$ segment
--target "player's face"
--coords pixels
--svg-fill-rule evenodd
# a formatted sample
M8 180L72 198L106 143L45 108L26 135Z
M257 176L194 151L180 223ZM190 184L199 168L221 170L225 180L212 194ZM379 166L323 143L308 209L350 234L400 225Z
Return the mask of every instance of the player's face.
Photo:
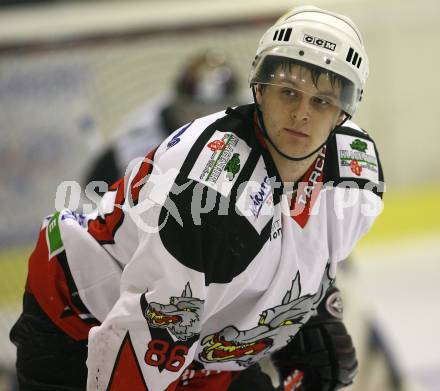
M267 132L272 141L282 152L290 156L298 157L305 156L317 148L326 140L332 129L343 120L343 115L337 104L341 93L341 87L339 83L332 84L327 75L322 74L316 83L313 82L311 72L306 68L299 65L281 69L286 77L281 81L270 84L258 85L256 95L257 101L260 106ZM280 70L276 73L280 75Z

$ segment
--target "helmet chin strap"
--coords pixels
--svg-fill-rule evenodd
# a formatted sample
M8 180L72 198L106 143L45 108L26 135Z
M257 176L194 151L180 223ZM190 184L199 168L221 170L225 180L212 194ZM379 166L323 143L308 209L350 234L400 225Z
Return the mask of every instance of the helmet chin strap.
M346 113L346 117L341 124L336 126L329 134L327 138L323 143L310 153L304 156L300 157L289 156L282 152L274 143L269 136L264 123L263 114L258 103L256 98L255 85L252 85L251 87L255 105L257 112L257 116L260 123L261 128L263 135L269 142L278 154L287 159L291 161L301 161L306 159L310 157L322 149L324 145L326 145L333 136L336 129L344 124L348 120L352 117Z

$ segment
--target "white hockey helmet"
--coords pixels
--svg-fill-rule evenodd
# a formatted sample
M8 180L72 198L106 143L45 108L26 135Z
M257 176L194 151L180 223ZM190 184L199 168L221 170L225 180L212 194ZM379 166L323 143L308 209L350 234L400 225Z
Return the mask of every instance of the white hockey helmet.
M249 79L250 84L278 84L283 81L284 73L268 72L267 67L263 66L270 57L283 57L303 65L310 64L314 68L343 80L344 89L338 107L351 116L354 114L361 99L368 75L368 60L360 32L353 22L347 17L312 6L302 6L290 10L265 32L259 43L256 55L251 67Z

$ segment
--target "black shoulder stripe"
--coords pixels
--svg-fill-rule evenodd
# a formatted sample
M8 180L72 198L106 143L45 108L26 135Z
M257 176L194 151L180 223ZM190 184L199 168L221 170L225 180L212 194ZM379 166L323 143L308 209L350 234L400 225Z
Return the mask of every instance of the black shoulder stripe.
M363 130L365 129L360 130L347 126L342 126L337 129L335 133L338 134L346 134L352 136L361 138L369 140L374 142L370 136L367 131Z

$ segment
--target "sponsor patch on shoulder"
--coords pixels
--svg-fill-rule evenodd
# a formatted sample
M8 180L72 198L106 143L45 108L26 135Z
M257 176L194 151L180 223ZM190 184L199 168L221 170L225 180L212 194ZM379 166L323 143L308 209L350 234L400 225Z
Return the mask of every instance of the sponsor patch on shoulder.
M347 135L337 134L336 136L338 155L339 169L339 173L342 178L360 178L369 180L378 184L379 178L379 171L378 162L373 142L368 140Z
M250 149L244 141L232 133L226 132L215 131L201 152L196 162L189 175L189 177L210 187L219 192L227 198L236 180L250 153Z
M49 260L56 255L60 253L64 250L64 246L62 241L61 234L59 226L59 220L60 212L58 212L53 215L48 224L46 230L46 239L49 252Z

